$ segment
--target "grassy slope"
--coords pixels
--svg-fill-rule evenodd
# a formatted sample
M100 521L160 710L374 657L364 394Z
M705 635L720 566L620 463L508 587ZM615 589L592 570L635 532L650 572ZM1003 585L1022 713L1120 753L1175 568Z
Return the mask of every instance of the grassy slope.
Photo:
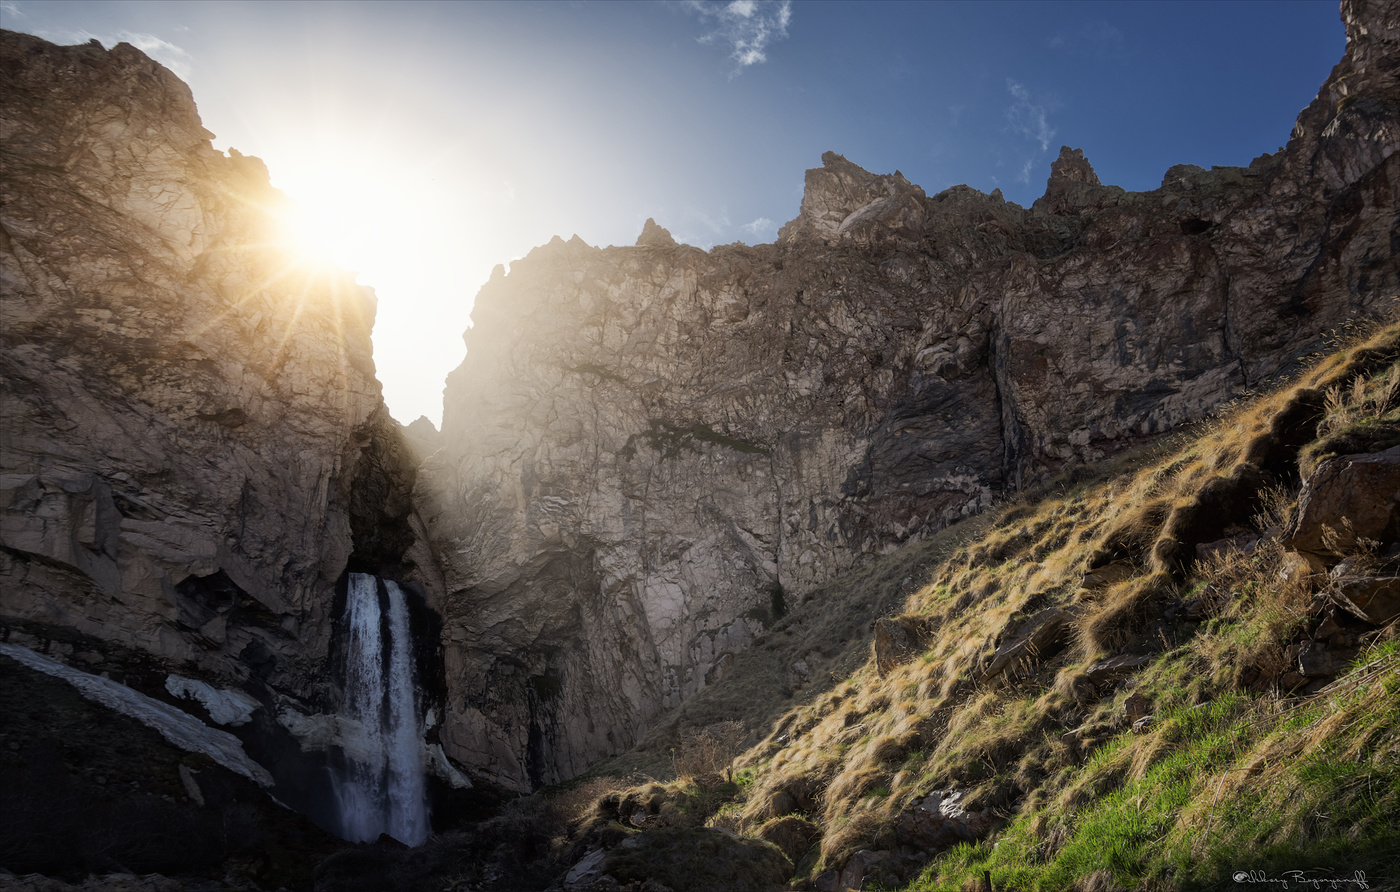
M1099 479L1070 480L847 575L809 598L724 679L653 736L653 753L694 725L737 716L773 731L736 761L743 789L708 820L753 835L790 811L820 828L821 840L795 861L801 876L844 863L858 849L894 849L893 818L935 788L967 790L971 807L991 809L1001 821L993 837L941 854L907 889L960 888L990 871L998 888L1229 887L1234 869L1326 868L1400 881L1400 834L1393 816L1400 815L1400 654L1394 626L1380 630L1340 619L1353 664L1328 685L1279 685L1287 648L1322 622L1321 584L1273 536L1293 507L1300 478L1326 456L1386 448L1400 441L1400 324L1329 356L1287 387L1235 408L1205 430L1098 470ZM866 609L888 602L913 572L928 582L907 596L899 621L919 636L922 652L883 676L847 652L868 640ZM991 655L1021 621L1052 605L1068 609L1074 618L1059 644L990 679L981 677ZM823 677L782 699L783 667L816 649L828 641ZM1147 665L1119 680L1094 682L1087 671L1096 661L1120 654L1143 656ZM1262 532L1258 547L1196 561L1196 543ZM1143 694L1157 720L1147 734L1132 734L1122 719L1124 699ZM689 781L670 785L682 796Z

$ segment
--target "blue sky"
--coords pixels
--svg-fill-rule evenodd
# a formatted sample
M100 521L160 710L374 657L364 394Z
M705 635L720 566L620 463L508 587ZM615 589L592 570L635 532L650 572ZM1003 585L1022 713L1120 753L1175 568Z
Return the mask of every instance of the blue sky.
M1039 195L1061 144L1082 148L1104 182L1132 189L1154 189L1172 164L1242 165L1285 144L1295 118L1342 55L1345 37L1335 2L933 3L752 2L336 3L0 0L0 24L63 43L126 40L145 49L189 82L216 145L261 157L338 257L379 293L375 361L396 418L439 417L443 377L460 359L472 299L495 263L508 263L556 234L602 245L632 243L649 216L692 245L769 241L798 210L804 171L830 149L875 172L900 171L931 193L961 182L1027 205Z

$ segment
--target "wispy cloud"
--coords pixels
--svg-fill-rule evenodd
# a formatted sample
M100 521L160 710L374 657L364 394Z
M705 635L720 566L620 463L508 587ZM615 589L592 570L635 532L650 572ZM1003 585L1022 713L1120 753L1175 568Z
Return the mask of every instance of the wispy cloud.
M1012 131L1038 143L1041 151L1047 151L1056 131L1049 125L1046 105L1032 101L1030 91L1022 84L1008 78L1007 87L1014 101L1006 112L1006 119Z
M192 69L193 57L188 51L173 43L150 33L123 30L110 34L98 34L82 29L76 30L40 30L33 32L38 36L58 44L80 44L96 39L108 48L122 42L130 44L165 66L182 79L188 80Z
M17 3L6 0L0 0L0 13L3 13L6 17L15 18L24 18L24 14Z
M680 219L671 230L674 238L680 243L692 245L707 250L719 243L720 239L733 236L735 229L726 209L722 208L718 211L718 215L714 216L699 208L688 205L679 215Z
M707 229L716 234L722 234L727 231L731 231L731 221L726 211L721 211L719 217L714 217L701 210L687 207L686 215L696 220Z
M192 57L189 52L172 43L154 35L140 32L121 31L117 33L121 41L129 43L169 68L180 78L187 78L191 70Z
M739 228L752 238L759 239L776 232L776 225L774 221L765 217L759 217L752 221L741 226Z
M790 0L728 0L722 3L715 0L685 0L683 6L698 16L708 29L699 39L701 43L723 45L729 49L729 56L736 64L735 74L750 66L766 62L768 45L786 37L792 13Z

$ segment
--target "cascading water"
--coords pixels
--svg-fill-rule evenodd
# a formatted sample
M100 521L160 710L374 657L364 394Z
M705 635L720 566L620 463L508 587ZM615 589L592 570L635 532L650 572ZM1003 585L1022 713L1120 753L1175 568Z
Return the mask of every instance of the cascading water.
M389 699L389 737L386 743L388 774L388 833L408 845L420 845L429 835L423 755L423 729L418 708L408 611L405 597L395 582L385 581L389 599L389 630L392 643L388 691Z
M427 839L429 828L423 754L423 729L418 707L408 609L404 594L394 582L386 580L387 617L382 609L377 577L353 572L349 579L344 619L347 631L345 694L341 718L341 745L347 762L344 771L333 780L342 820L341 836L351 841L373 841L383 833L414 847Z

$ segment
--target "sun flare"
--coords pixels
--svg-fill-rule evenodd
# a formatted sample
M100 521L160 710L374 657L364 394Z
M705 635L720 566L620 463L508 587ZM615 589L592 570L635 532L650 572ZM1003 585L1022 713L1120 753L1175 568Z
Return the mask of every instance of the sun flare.
M336 267L351 271L361 271L369 253L373 252L372 222L369 211L343 184L334 185L318 177L294 183L288 188L289 200L278 214L281 237L299 264L313 268Z
M349 275L355 283L375 291L374 356L387 398L406 422L421 414L436 419L441 411L440 387L425 391L419 381L429 374L441 377L461 359L462 339L475 288L486 278L470 242L464 241L464 208L484 206L500 212L504 201L479 198L491 188L499 189L499 180L479 172L445 190L444 160L413 155L401 146L378 144L345 131L332 138L307 140L274 171L272 185L286 197L273 212L279 251L284 251L288 275L307 275L323 282ZM424 328L422 309L431 305L434 324Z

